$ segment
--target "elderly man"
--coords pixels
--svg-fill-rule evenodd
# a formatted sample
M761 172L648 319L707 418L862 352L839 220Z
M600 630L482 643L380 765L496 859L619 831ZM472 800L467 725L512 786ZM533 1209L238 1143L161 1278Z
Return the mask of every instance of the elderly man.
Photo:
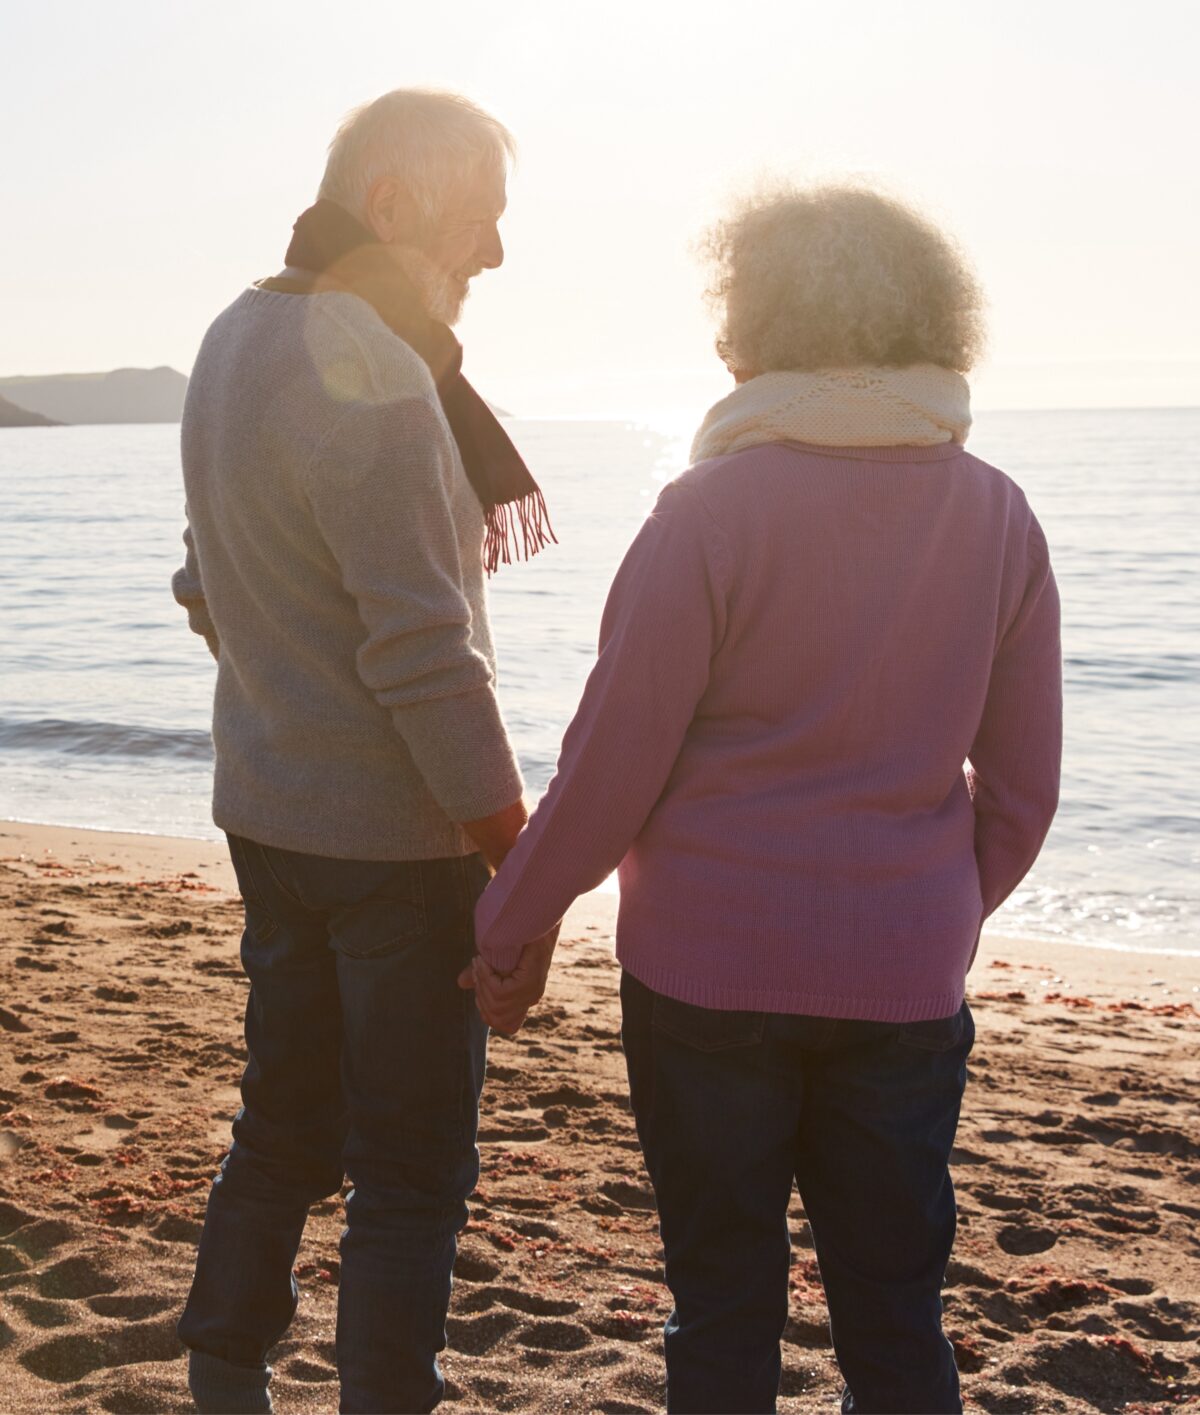
M475 1141L487 1027L457 977L472 959L474 902L525 822L521 778L496 701L484 572L543 545L550 532L538 488L490 410L460 374L461 349L452 333L474 274L499 266L510 134L478 107L455 95L397 90L351 114L333 140L317 203L298 219L282 273L243 292L207 331L191 380L182 430L188 553L173 590L216 658L214 821L226 831L247 917L241 955L251 985L246 1018L248 1058L231 1148L211 1191L192 1290L178 1330L190 1354L190 1388L200 1411L270 1411L268 1350L285 1332L298 1304L292 1268L310 1205L352 1182L341 1249L337 1352L344 1412L430 1411L444 1393L439 1364L456 1242L479 1168ZM546 948L532 953L524 971L545 978Z

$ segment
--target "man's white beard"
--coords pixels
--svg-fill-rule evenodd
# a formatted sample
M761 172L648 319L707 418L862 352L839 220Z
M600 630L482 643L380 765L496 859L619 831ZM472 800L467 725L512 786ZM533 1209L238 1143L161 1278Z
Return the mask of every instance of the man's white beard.
M416 248L400 246L395 249L398 261L418 291L424 311L431 319L449 325L455 325L461 317L468 293L464 284L439 267L422 251Z

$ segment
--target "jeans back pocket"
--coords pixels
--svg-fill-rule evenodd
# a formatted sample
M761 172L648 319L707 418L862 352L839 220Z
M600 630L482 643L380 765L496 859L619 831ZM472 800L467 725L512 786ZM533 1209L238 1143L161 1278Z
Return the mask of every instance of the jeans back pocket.
M765 1028L765 1014L758 1012L717 1010L683 1002L657 993L654 998L651 1022L655 1030L696 1050L704 1052L715 1052L755 1046L762 1042Z
M345 904L334 912L330 919L330 942L334 950L349 957L363 959L389 956L425 936L429 927L419 861L392 866L384 884L364 899Z
M973 1020L965 1001L959 1011L948 1017L901 1024L897 1030L897 1040L902 1044L918 1050L933 1052L947 1052L959 1046L969 1031L973 1042Z

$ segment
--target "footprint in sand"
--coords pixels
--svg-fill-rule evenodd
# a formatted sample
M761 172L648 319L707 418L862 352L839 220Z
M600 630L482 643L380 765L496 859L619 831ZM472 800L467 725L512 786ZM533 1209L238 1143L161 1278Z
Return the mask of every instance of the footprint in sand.
M1056 1391L1080 1399L1100 1409L1119 1409L1134 1402L1159 1401L1175 1403L1179 1378L1188 1376L1188 1367L1156 1354L1153 1358L1126 1340L1078 1335L1061 1342L1036 1342L1021 1359L1005 1368L1000 1374L1014 1387L1034 1381L1048 1385Z
M509 1287L481 1287L468 1292L457 1305L460 1312L473 1314L498 1306L532 1316L568 1316L578 1311L581 1305L578 1301L567 1299L553 1299Z
M1179 1342L1195 1340L1200 1329L1197 1324L1197 1309L1189 1303L1175 1301L1163 1295L1152 1303L1118 1302L1115 1309L1139 1335L1158 1341Z
M512 1385L508 1380L476 1375L470 1383L470 1393L479 1397L485 1410L510 1410L516 1408L512 1396ZM452 1390L449 1382L447 1388L447 1399L458 1399L467 1393L456 1387Z
M95 990L95 995L102 1000L115 1003L126 1004L138 1001L140 994L135 990L106 984L98 986Z
M97 1369L109 1365L107 1344L97 1337L81 1335L68 1335L48 1341L21 1354L19 1360L26 1369L42 1379L62 1383L70 1383L80 1379Z
M0 1290L4 1289L24 1280L32 1265L23 1255L5 1244L0 1244Z
M559 1030L560 1025L567 1017L567 1011L562 1006L546 1006L531 1014L524 1024L524 1031L529 1032L554 1032Z
M955 1146L951 1151L950 1160L951 1166L969 1166L985 1164L989 1163L988 1158L964 1147Z
M104 1117L102 1123L77 1132L72 1138L82 1151L73 1157L76 1164L99 1164L104 1162L104 1153L128 1142L129 1132L135 1129L137 1122L121 1114L112 1114Z
M35 1221L37 1216L12 1204L5 1201L0 1201L0 1240L6 1240L9 1235L25 1225Z
M952 1257L947 1265L946 1272L946 1282L949 1287L976 1287L986 1289L996 1289L1002 1285L1002 1281L985 1270L963 1260Z
M172 939L191 934L195 930L193 925L188 919L181 919L165 925L152 925L137 931L140 935L159 940Z
M512 1125L499 1124L488 1126L481 1126L478 1132L478 1141L482 1144L497 1142L529 1143L547 1140L551 1133L545 1125L518 1122Z
M175 1330L174 1318L130 1325L103 1335L73 1334L50 1339L21 1353L18 1359L25 1368L42 1379L60 1383L71 1383L98 1369L147 1362L174 1361L182 1352Z
M526 1347L548 1351L577 1351L591 1344L594 1335L587 1328L576 1323L558 1320L542 1320L531 1323L517 1338L520 1344Z
M552 1090L542 1091L531 1094L528 1098L528 1102L531 1107L561 1107L571 1109L588 1109L600 1104L599 1098L570 1084L562 1084Z
M1005 1252L1017 1256L1026 1256L1047 1251L1057 1243L1059 1235L1050 1229L1034 1225L1012 1224L999 1229L996 1236L997 1243Z
M239 965L230 962L222 958L214 958L196 961L192 965L193 969L206 975L219 978L242 979L244 975Z
M506 1338L521 1325L521 1318L509 1311L500 1310L487 1312L475 1317L448 1317L446 1329L450 1347L454 1350L468 1355L477 1356L485 1354Z
M782 1335L783 1342L799 1347L823 1349L831 1348L830 1330L827 1319L816 1315L793 1314L789 1319Z
M1013 1212L1028 1209L1030 1201L1023 1196L1000 1193L982 1188L972 1191L972 1196L978 1203L990 1209Z
M32 1029L15 1013L4 1007L0 1007L0 1030L12 1033L29 1033Z
M483 1257L460 1249L456 1257L453 1269L454 1279L469 1283L485 1283L494 1280L502 1271L498 1265Z
M177 1298L140 1294L126 1295L114 1294L91 1297L87 1303L88 1307L99 1316L114 1318L132 1322L141 1321L178 1306Z
M168 1213L149 1229L154 1238L164 1242L185 1244L193 1248L198 1242L203 1228L200 1220L186 1217L182 1215Z
M656 1316L640 1312L636 1313L625 1310L617 1310L605 1315L591 1319L586 1323L592 1334L603 1339L631 1343L641 1342L654 1331L661 1330L661 1320Z
M35 1328L50 1329L71 1325L75 1318L71 1307L67 1302L45 1300L23 1293L13 1292L6 1298L6 1304L10 1311L19 1315L22 1320Z
M120 1285L95 1259L87 1255L76 1255L66 1258L41 1272L36 1281L38 1291L45 1297L75 1299L92 1297L113 1292Z
M64 1220L34 1217L30 1216L25 1223L14 1229L1 1240L6 1246L39 1263L75 1235L72 1226Z
M301 1357L293 1357L278 1368L287 1378L313 1384L337 1381L338 1375L336 1367Z
M606 1198L627 1210L653 1211L656 1206L654 1195L651 1190L642 1186L623 1181L607 1181L600 1185L600 1191Z

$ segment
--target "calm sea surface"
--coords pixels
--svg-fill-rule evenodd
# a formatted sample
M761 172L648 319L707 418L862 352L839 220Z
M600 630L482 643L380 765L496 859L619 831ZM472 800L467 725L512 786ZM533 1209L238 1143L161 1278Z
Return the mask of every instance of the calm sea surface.
M1062 809L1035 872L995 921L1005 932L1141 948L1200 950L1200 836L1196 766L1200 758L1200 480L1197 476L1200 410L986 413L977 420L970 450L1005 469L1024 486L1048 533L1063 596L1067 700L1066 759ZM0 818L207 837L217 836L208 812L211 760L208 725L214 666L170 596L169 577L179 563L182 498L175 426L0 430ZM685 466L685 444L663 433L621 423L515 422L509 428L550 496L561 546L497 576L492 593L503 705L532 792L541 793L553 770L558 744L590 666L603 598L616 565L662 482Z

